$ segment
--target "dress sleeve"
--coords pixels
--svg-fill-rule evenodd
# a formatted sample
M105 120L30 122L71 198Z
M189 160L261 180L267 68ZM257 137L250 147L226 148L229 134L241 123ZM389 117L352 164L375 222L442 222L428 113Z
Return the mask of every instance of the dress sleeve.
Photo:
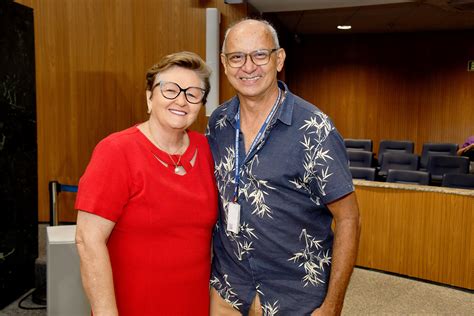
M97 145L93 152L91 160L79 182L79 187L76 199L75 208L79 210L95 214L115 222L117 221L129 199L130 193L130 185L131 181L128 163L123 152L117 144L106 138Z

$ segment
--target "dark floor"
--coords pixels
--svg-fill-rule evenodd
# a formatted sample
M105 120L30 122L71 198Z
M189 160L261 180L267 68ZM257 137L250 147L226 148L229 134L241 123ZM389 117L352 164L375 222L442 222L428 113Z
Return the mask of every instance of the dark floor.
M44 306L38 305L32 302L32 293L34 290L34 288L23 295L15 301L0 311L0 316L21 316L19 315L28 316L46 316L47 314L46 307ZM34 309L24 309L20 308L18 304L24 296L26 298L21 304L22 307L27 308L36 308ZM41 308L43 309L36 309Z

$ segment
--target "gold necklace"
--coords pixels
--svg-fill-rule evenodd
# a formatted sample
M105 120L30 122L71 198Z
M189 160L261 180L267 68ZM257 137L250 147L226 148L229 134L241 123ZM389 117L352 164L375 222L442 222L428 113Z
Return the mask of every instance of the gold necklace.
M172 157L169 153L167 153L169 157L173 163L173 164L175 168L174 167L174 172L177 173L180 171L179 165L182 155L179 155L178 157L178 161L175 163L173 158Z
M149 121L148 123L148 127L151 137L153 141L157 146L157 147L163 151L168 155L174 166L174 171L175 173L179 173L180 171L180 165L181 158L183 154L179 154L178 156L178 160L175 162L171 154L165 149L164 150L164 146L161 146L157 140L155 138L152 132ZM182 146L178 149L174 155L175 155L181 151L186 144L186 143L184 140ZM156 159L157 158L158 159L159 158L154 155Z

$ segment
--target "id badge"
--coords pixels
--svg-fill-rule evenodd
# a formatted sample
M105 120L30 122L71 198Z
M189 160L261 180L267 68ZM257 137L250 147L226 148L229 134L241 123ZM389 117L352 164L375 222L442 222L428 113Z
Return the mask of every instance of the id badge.
M227 223L227 230L236 234L240 233L239 232L240 224L240 205L236 203L232 202L230 202L228 206Z

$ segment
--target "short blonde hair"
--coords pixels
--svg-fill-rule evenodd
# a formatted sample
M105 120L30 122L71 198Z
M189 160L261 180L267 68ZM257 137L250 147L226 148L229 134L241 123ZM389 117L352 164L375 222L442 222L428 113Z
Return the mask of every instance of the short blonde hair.
M208 65L204 62L200 56L192 52L186 51L182 51L165 56L156 64L149 69L146 74L146 90L151 91L156 78L160 73L166 71L172 67L176 66L195 71L195 72L203 82L205 93L202 102L205 106L210 89L210 83L209 78L211 74L211 71Z

